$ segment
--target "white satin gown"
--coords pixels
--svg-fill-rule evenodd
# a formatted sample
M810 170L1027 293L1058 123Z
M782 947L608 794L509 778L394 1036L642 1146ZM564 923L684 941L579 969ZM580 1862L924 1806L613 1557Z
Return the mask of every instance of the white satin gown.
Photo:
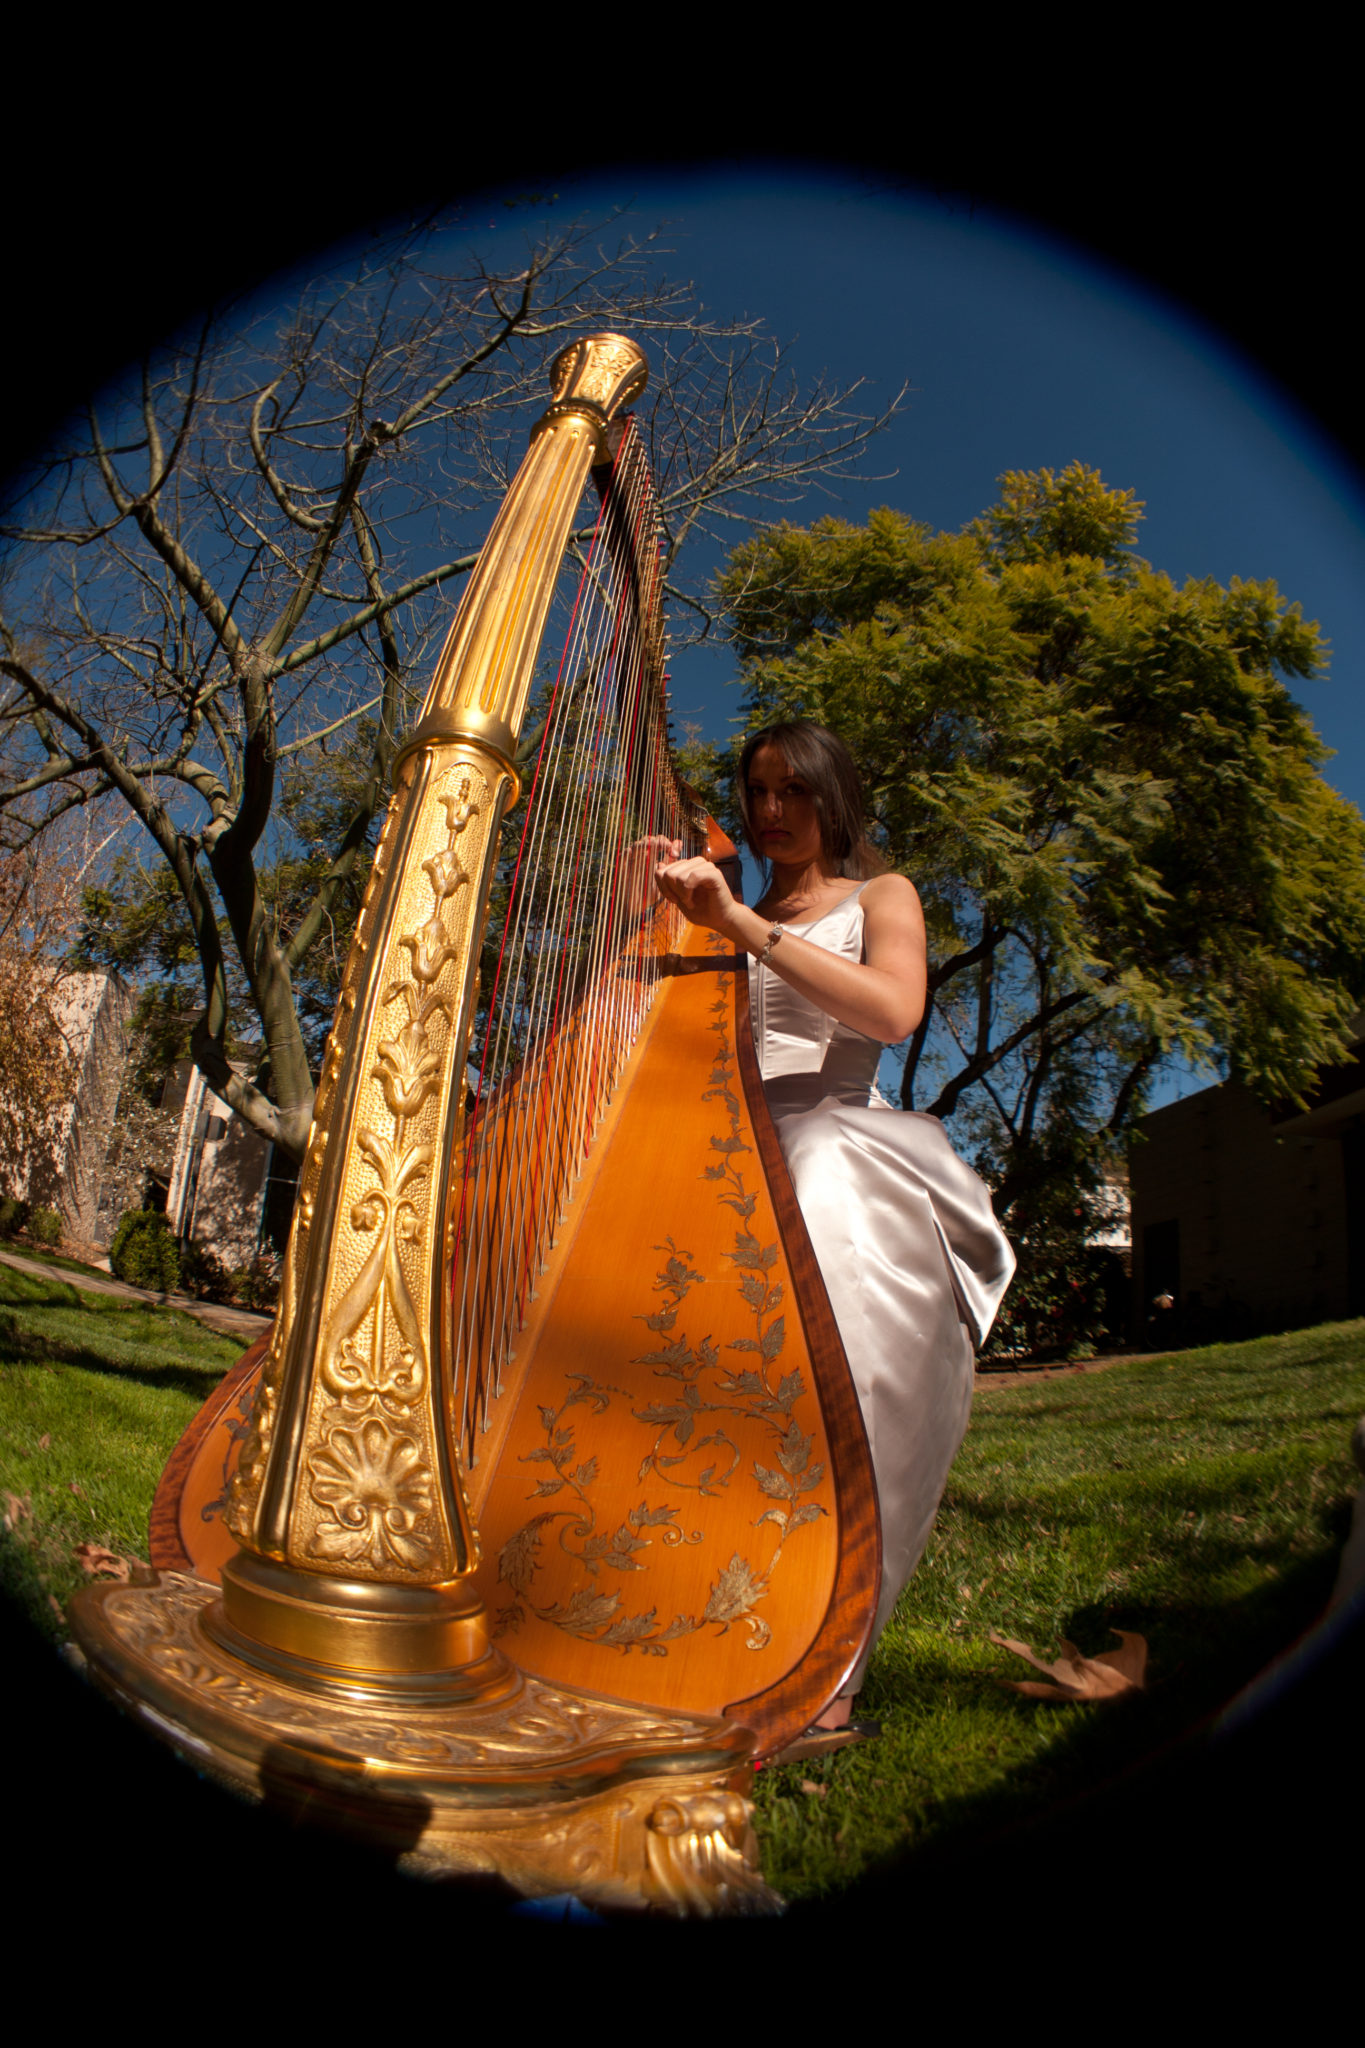
M765 1092L846 1351L866 1427L879 1498L883 1552L882 1584L869 1650L843 1690L856 1691L875 1643L926 1546L953 1459L967 1430L975 1362L1014 1270L1015 1257L994 1216L988 1190L977 1174L956 1156L938 1118L892 1108L875 1087L881 1044L835 1021L751 959L751 1012ZM864 956L861 888L817 921L783 930L857 963Z

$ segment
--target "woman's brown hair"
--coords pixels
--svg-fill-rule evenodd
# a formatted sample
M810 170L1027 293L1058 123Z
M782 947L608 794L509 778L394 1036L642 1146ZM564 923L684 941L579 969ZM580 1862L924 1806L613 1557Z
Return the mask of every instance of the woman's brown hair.
M807 783L821 827L822 850L842 878L865 879L885 871L887 863L867 839L861 782L850 754L836 734L811 720L778 722L746 737L737 769L737 794L746 840L757 857L765 858L751 817L748 782L752 762L759 749L769 745L784 757L792 775Z

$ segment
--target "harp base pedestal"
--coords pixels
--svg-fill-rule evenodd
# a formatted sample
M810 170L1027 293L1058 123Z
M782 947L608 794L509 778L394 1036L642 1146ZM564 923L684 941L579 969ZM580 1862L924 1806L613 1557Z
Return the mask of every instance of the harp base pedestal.
M96 1683L122 1707L200 1771L284 1814L368 1843L416 1876L496 1878L527 1899L571 1892L596 1909L694 1916L775 1913L782 1903L760 1876L749 1801L751 1732L721 1718L661 1713L521 1675L506 1697L451 1706L393 1705L318 1696L240 1661L206 1625L220 1589L187 1574L166 1571L153 1585L89 1587L71 1602L72 1625Z

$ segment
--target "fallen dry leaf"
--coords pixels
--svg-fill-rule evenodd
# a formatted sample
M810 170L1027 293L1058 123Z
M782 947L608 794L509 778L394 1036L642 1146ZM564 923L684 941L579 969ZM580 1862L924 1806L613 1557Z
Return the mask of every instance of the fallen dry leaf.
M133 1561L115 1553L100 1545L88 1541L75 1546L73 1554L82 1569L90 1576L105 1576L125 1581L129 1580Z
M1094 1658L1085 1658L1073 1644L1063 1640L1061 1656L1053 1663L1043 1662L1026 1644L991 1633L990 1641L1022 1657L1054 1682L1004 1680L1013 1689L1032 1697L1070 1701L1118 1697L1143 1687L1148 1648L1146 1640L1140 1633L1115 1630L1121 1648L1102 1653Z
M802 1780L800 1784L800 1790L804 1793L822 1798L826 1798L828 1789L824 1784L809 1780Z
M84 1497L84 1489L79 1482L73 1479L69 1483L69 1489L73 1495L80 1497Z
M3 1517L0 1517L0 1525L6 1533L13 1531L21 1520L31 1519L31 1501L28 1495L21 1497L7 1490L3 1498L5 1503Z
M50 1448L51 1440L50 1433L46 1432L39 1437L39 1449L45 1451Z

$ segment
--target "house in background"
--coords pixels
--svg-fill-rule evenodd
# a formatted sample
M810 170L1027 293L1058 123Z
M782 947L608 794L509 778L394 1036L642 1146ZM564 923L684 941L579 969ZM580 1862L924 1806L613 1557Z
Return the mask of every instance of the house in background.
M1211 1087L1146 1115L1130 1154L1135 1341L1182 1342L1235 1337L1365 1314L1365 1018L1357 1018L1349 1061L1322 1072L1305 1111L1286 1104L1267 1110L1237 1081Z
M1105 1177L1101 1188L1106 1220L1089 1234L1087 1242L1091 1247L1112 1253L1118 1260L1125 1278L1131 1275L1132 1241L1130 1192L1126 1177L1114 1174Z
M87 1246L108 1246L125 1211L163 1207L175 1236L207 1250L230 1272L248 1266L259 1252L281 1252L285 1246L297 1180L295 1163L236 1118L188 1057L174 1062L157 1101L148 1101L130 1065L134 993L119 976L103 972L61 974L35 997L44 1032L50 1017L55 1056L64 1044L72 1059L74 1088L42 1124L41 1141L34 1143L32 1115L12 1125L0 1118L0 1194L60 1213L67 1237Z
M211 1251L229 1272L250 1264L258 1252L283 1250L298 1172L291 1161L237 1119L188 1058L177 1061L168 1074L158 1103L147 1102L128 1071L133 994L116 975L91 973L66 976L48 1001L75 1063L76 1087L52 1118L44 1143L12 1158L0 1156L0 1193L61 1213L67 1236L87 1246L108 1245L125 1210L163 1206L176 1237Z
M239 1120L189 1059L176 1062L162 1096L164 1110L181 1110L165 1199L167 1220L176 1238L209 1250L229 1272L245 1267L260 1253L282 1249L298 1173L271 1143Z

